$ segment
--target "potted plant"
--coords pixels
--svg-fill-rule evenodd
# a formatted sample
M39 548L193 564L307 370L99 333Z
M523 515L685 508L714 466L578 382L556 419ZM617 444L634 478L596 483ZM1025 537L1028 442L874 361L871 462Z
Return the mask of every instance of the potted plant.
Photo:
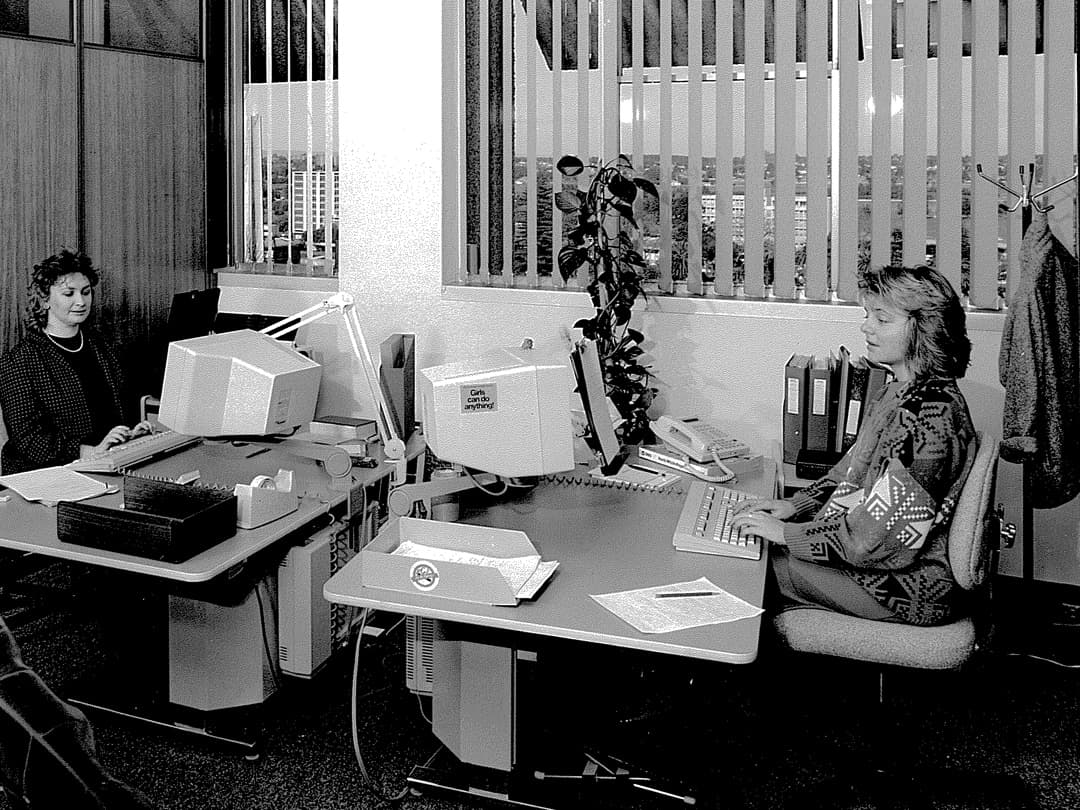
M576 322L584 337L596 341L608 395L624 420L617 431L623 444L638 444L652 437L647 412L658 389L650 386L651 373L641 362L643 333L630 327L632 308L639 298L645 299L644 284L647 265L633 242L638 229L632 206L640 191L658 198L658 191L652 182L636 174L629 159L622 155L610 162L591 165L593 176L586 190L564 189L555 194L555 204L563 213L576 216L577 222L567 235L567 244L559 251L558 264L564 281L574 277L582 267L588 267L588 282L586 286L595 310L594 315ZM576 156L563 156L555 166L563 176L576 177L584 171L586 165Z

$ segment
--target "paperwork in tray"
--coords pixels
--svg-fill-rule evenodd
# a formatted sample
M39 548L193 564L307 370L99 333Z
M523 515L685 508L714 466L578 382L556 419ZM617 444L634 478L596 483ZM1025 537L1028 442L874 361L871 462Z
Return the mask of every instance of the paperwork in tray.
M522 600L534 598L559 566L557 561L544 561L524 532L476 525L403 517L387 523L376 538L361 551L361 579L365 587L395 590L483 604L513 606Z
M60 466L37 469L0 477L0 483L14 491L28 501L39 501L47 505L54 505L60 501L77 501L101 495L108 491L107 485L76 471Z
M492 567L499 571L508 583L513 593L519 598L529 598L536 593L559 564L555 562L542 562L539 554L507 558L492 557L482 554L448 549L425 545L411 541L403 541L392 554L469 565Z
M663 633L750 618L761 614L763 610L721 589L703 576L694 581L591 596L594 600L642 633Z

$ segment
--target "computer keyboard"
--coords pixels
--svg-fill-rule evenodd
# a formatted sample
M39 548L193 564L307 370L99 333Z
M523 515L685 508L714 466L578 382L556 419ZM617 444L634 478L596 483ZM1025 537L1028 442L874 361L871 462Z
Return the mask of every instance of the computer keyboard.
M151 458L171 452L196 443L200 441L200 437L181 434L170 430L165 430L141 436L119 445L115 445L100 455L93 458L76 460L65 466L70 469L85 472L113 473L138 464Z
M761 558L763 543L759 536L733 530L730 524L733 509L739 502L755 498L755 496L706 482L697 481L691 483L673 537L673 544L676 549L757 560Z

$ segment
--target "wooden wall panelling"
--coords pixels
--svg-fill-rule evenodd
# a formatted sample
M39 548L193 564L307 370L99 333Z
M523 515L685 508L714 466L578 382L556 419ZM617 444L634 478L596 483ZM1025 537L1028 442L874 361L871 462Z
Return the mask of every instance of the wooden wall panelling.
M77 166L75 104L75 49L70 45L3 38L0 49L0 106L0 219L5 234L0 257L0 352L21 338L26 287L33 264L63 246L76 247L77 232Z
M134 382L140 382L137 371L160 361L160 336L174 292L203 287L206 258L204 211L205 205L204 65L196 62L90 48L85 52L86 184L86 250L104 270L98 316L100 325L116 338Z

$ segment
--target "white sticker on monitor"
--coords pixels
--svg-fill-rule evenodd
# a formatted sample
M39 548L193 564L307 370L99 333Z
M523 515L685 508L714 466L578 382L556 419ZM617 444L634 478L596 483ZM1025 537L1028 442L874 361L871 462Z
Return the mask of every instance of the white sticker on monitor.
M464 385L460 387L461 409L462 414L471 413L493 412L498 410L498 385L493 384L486 384Z

